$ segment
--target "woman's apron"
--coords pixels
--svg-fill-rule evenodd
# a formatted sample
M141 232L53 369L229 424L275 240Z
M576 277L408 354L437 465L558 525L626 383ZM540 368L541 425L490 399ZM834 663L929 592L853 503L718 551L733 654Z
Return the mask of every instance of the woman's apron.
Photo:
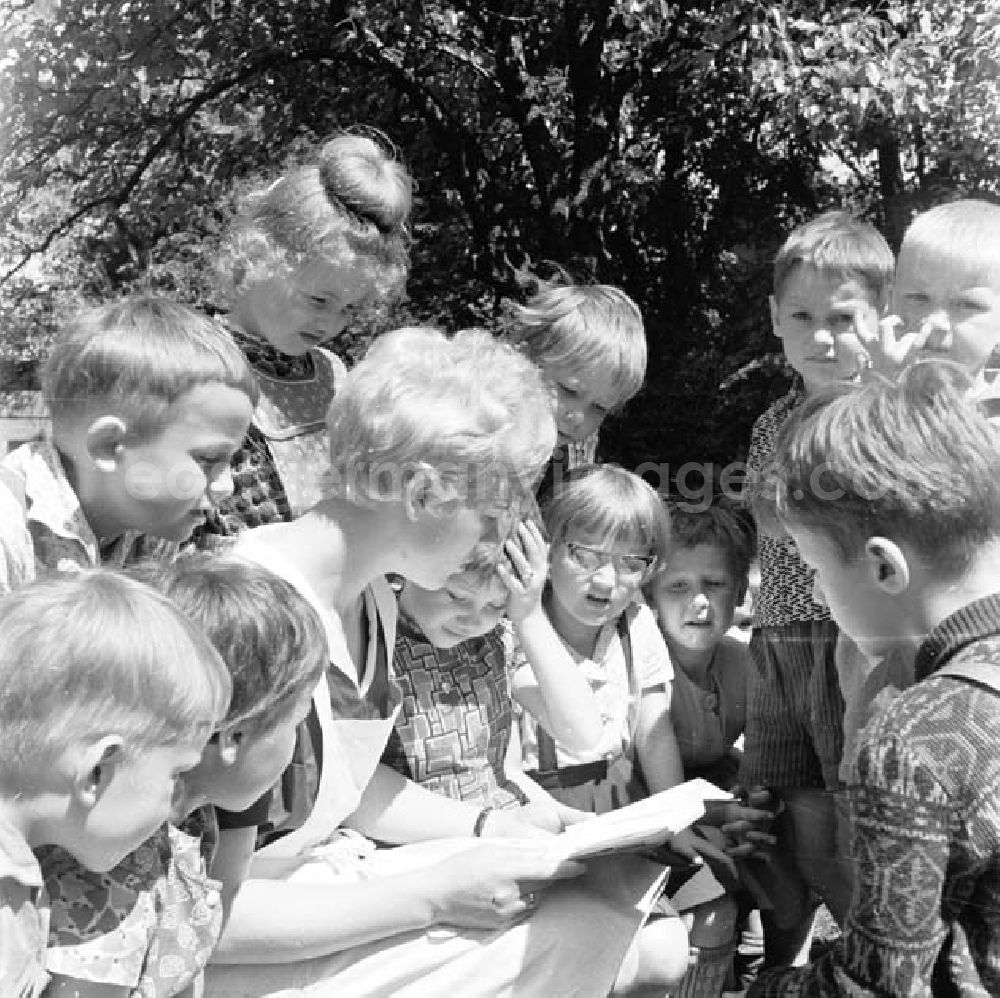
M387 717L336 718L331 708L330 684L324 672L313 697L322 748L322 762L315 800L304 824L254 853L249 876L267 879L288 879L300 869L318 862L339 868L372 850L364 838L339 826L356 810L380 760L399 710L398 695L392 698ZM234 552L259 563L286 579L315 608L326 629L332 670L338 670L353 679L354 671L339 618L321 603L306 579L269 546L241 537ZM368 626L368 653L357 691L360 698L364 698L375 680L379 666L379 645L383 645L382 661L387 665L395 635L396 603L388 584L380 578L365 591Z

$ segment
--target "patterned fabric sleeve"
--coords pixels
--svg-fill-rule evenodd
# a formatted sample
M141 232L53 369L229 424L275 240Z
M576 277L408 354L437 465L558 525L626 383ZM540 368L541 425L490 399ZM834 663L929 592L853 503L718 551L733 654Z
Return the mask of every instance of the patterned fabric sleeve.
M83 869L68 853L52 847L41 851L40 857L51 908L46 966L51 973L97 983L127 987L142 998L161 998L180 993L204 968L221 932L221 886L205 874L206 855L216 840L215 824L207 810L194 816L189 833L167 825L106 874Z
M853 901L843 936L820 960L806 967L763 974L749 992L754 998L804 996L892 996L915 998L940 993L932 982L937 959L950 930L941 911L947 901L944 889L950 866L957 860L949 855L958 824L965 821L964 810L942 782L939 770L947 769L949 783L975 785L974 769L981 752L995 753L991 736L968 731L962 751L955 743L955 714L931 691L919 691L921 695L909 698L905 714L888 711L870 729L856 761L859 784L852 787L853 850L858 876ZM947 720L943 725L926 724L933 711ZM920 714L921 735L914 735L914 709ZM951 760L946 768L939 762L946 754Z

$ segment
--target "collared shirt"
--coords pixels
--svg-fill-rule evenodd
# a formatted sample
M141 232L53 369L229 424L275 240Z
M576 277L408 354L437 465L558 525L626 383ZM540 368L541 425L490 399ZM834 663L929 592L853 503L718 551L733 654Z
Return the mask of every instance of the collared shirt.
M65 473L60 456L51 440L28 442L13 451L0 463L6 474L0 477L0 592L10 591L43 574L78 570L105 565L118 569L132 558L141 537L148 553L166 559L176 554L177 544L147 537L135 531L128 531L111 545L102 548L85 516L77 496Z
M37 861L22 833L0 813L0 994L7 998L35 998L42 994L48 980L44 967L49 918L48 906L42 887L42 875Z
M1000 761L996 749L1000 720L1000 693L963 678L936 674L946 664L980 663L1000 672L1000 594L971 603L943 621L926 639L916 658L916 684L901 693L868 725L862 736L850 790L857 880L843 935L821 959L805 967L763 974L750 989L750 995L772 998L894 995L898 998L922 998L929 995L1000 995Z
M75 979L128 988L140 998L162 998L180 993L200 975L216 945L222 926L221 884L206 874L218 839L213 809L209 805L196 811L179 827L165 825L113 868L101 874L84 868L68 853L54 846L38 851L51 904L51 923L46 963L50 972Z

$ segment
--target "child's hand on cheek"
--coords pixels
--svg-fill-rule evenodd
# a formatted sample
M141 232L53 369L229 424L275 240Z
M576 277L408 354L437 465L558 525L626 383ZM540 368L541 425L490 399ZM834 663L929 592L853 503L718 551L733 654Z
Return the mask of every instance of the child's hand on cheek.
M508 591L507 615L517 625L532 613L541 611L541 602L548 571L548 547L538 526L533 523L520 523L516 538L509 539L504 546L506 558L497 568L497 572Z

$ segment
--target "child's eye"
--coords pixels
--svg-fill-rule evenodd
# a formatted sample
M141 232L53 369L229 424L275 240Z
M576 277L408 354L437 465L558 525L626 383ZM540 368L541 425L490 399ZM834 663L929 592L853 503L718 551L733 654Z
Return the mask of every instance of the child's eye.
M578 389L569 386L560 382L558 385L559 389L566 395L570 397L576 397L579 393Z
M688 587L686 582L682 581L672 581L667 586L668 591L677 593L686 591Z
M802 310L798 310L792 313L791 318L796 321L801 322L806 322L811 321L812 316L808 311Z
M957 305L960 310L971 312L981 312L988 311L990 307L987 303L975 298L965 298L958 301Z
M929 297L926 293L920 292L907 292L903 297L908 303L915 305L923 305L928 303Z

